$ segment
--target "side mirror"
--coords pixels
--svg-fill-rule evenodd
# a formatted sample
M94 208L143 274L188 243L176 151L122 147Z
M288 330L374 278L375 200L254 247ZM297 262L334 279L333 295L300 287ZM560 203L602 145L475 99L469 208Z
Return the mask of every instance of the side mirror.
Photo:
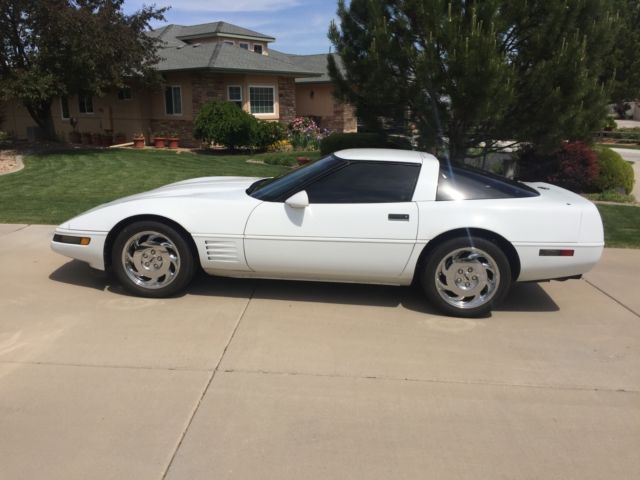
M286 200L285 204L293 208L305 208L309 206L309 201L308 197L307 192L303 190L293 195Z

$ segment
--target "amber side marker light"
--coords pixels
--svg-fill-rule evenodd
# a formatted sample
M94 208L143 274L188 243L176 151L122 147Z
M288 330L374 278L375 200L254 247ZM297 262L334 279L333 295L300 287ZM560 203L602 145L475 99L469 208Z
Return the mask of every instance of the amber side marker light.
M539 256L553 256L570 257L574 256L574 250L572 249L540 249L539 254Z
M80 237L65 235L55 234L53 238L53 242L61 243L72 244L85 246L90 244L91 239L88 237Z

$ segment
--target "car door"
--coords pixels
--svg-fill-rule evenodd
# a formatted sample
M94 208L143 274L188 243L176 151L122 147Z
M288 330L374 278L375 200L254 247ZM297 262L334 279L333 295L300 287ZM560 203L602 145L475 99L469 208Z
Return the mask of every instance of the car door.
M303 187L300 191L308 197L308 205L295 207L285 202L266 201L259 205L249 217L245 231L245 255L250 268L261 275L294 278L379 282L391 282L402 273L414 247L418 228L418 208L412 199L420 168L420 163L406 163L357 160L346 162L343 167Z

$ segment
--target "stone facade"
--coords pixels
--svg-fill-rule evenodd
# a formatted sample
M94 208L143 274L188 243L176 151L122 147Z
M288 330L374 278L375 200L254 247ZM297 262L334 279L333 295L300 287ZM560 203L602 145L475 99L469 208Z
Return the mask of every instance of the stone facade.
M329 117L323 117L321 123L323 128L327 128L332 131L341 132L353 132L357 131L357 121L355 108L349 104L334 100L333 116Z
M192 98L194 118L204 104L212 100L226 100L226 83L224 75L203 72L199 72L192 75Z
M295 82L294 78L288 77L278 77L278 94L280 122L287 123L291 122L296 116L296 97Z
M165 135L176 135L180 138L180 147L199 147L201 142L193 137L193 122L190 120L162 119L152 119L150 122L150 127L151 133L149 137L154 133L161 133Z

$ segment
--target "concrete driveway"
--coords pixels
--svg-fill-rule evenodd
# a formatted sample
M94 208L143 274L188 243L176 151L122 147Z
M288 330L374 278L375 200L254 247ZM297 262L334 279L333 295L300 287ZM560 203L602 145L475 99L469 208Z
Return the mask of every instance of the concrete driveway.
M48 251L52 226L2 226L0 233L0 479L314 479L632 479L640 472L640 299L636 285L640 251L610 250L587 281L516 285L503 307L490 318L478 320L445 318L432 311L415 289L405 288L200 278L183 297L166 300L146 300L127 296L103 274Z

